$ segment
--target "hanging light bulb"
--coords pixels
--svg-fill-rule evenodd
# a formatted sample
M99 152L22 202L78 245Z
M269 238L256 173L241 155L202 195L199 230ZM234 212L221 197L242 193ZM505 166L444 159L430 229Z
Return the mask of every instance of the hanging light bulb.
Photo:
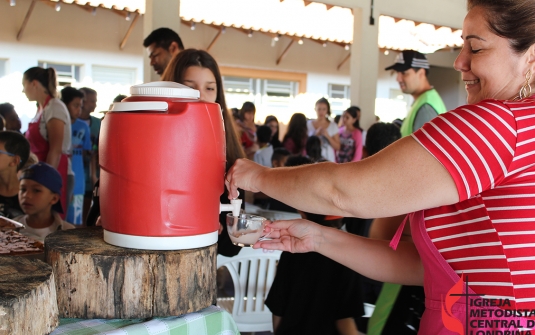
M327 47L327 43L325 42L323 42L322 46L325 47Z
M249 30L248 34L248 38L249 36L251 38L253 35L253 31L251 30Z
M348 44L346 44L344 48L345 50L349 50L350 48Z
M55 6L55 9L58 13L61 9L61 4L58 2Z
M280 37L280 34L278 34L272 39L276 42L279 41Z
M389 55L389 50L385 50L384 53L384 55Z
M192 22L190 28L191 30L195 30L196 26L196 23L194 22Z
M299 39L298 42L299 45L302 45L304 43L302 39Z
M131 19L131 13L129 13L131 12L127 13L126 18L125 16L126 21L130 21Z
M92 14L94 17L97 13L97 8L93 8L92 13Z
M221 29L221 33L224 34L226 33L226 27L222 27Z
M12 7L16 5L16 0L10 0L10 6L12 6Z

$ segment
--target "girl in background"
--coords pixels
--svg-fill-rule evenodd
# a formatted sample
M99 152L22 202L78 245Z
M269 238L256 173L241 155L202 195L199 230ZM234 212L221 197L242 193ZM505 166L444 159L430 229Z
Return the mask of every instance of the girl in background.
M296 113L292 115L292 116L288 125L288 129L285 135L282 143L285 148L293 155L306 155L305 147L308 136L307 133L307 120L305 115L301 113Z
M330 105L327 99L321 98L316 103L315 108L317 115L317 120L310 120L307 122L308 136L316 135L322 140L322 156L328 160L334 163L336 159L335 152L340 149L340 141L338 132L339 132L338 126L327 117L331 114Z
M226 172L231 167L238 158L245 158L245 154L241 145L232 115L228 111L225 99L221 75L217 64L214 58L204 50L188 49L181 52L171 60L162 76L161 80L178 82L200 91L200 99L205 101L218 103L221 107L225 129L226 145ZM218 253L228 257L236 255L241 248L232 244L226 230L226 213L222 212L219 217L221 232L218 239ZM220 202L224 203L228 203L228 194L226 190L220 197ZM243 197L244 192L240 192L240 198Z
M362 130L359 125L360 113L360 108L355 106L351 106L343 113L342 118L343 126L339 129L340 144L340 148L337 152L337 162L342 163L358 161L362 159Z
M67 199L67 175L69 170L71 170L68 156L71 149L71 120L67 109L65 105L57 96L56 71L52 68L45 69L40 67L32 67L25 72L23 76L23 89L29 101L36 101L38 104L38 110L35 116L29 124L26 136L30 143L30 150L37 156L39 160L48 164L57 169L62 178L61 202L62 208L68 208ZM65 213L61 217L65 219Z
M278 120L275 116L271 115L268 115L265 120L264 126L265 125L269 127L270 127L272 133L271 134L271 138L270 142L274 149L277 148L282 147L282 144L279 138L279 124Z

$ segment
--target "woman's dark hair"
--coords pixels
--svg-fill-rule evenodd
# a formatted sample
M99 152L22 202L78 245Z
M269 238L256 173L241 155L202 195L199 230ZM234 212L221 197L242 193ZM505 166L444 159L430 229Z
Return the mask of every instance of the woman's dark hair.
M187 69L192 66L196 66L209 69L215 77L217 89L216 103L220 105L222 112L225 130L226 142L226 158L227 162L226 171L230 168L237 159L246 157L236 130L235 123L232 116L227 109L221 75L216 61L210 54L203 50L187 49L174 56L161 77L161 81L172 81L180 83L184 83L184 76Z
M327 107L327 115L330 116L331 114L331 109L330 104L326 98L320 98L320 99L316 101L315 105L321 104L325 104Z
M526 52L531 45L535 44L535 11L535 2L532 0L468 0L467 5L468 11L479 6L485 10L485 16L489 29L497 35L508 39L511 46L514 51L520 54Z
M84 97L84 93L77 89L69 86L68 86L61 90L61 99L66 106L76 98L80 98L83 99Z
M45 90L51 97L56 98L57 96L57 82L56 71L51 67L46 69L39 67L32 67L24 72L23 78L30 82L36 80L43 86Z
M356 118L356 120L353 124L354 127L362 131L362 129L359 122L360 120L360 108L356 106L352 106L348 108L347 108L345 112L346 112L352 116L354 118Z
M292 115L292 116L289 122L287 133L285 135L283 141L284 142L289 138L293 140L295 147L296 152L302 152L307 136L307 120L305 115L301 113L296 113Z
M244 102L240 110L239 111L239 117L242 122L244 119L244 115L249 112L256 113L256 109L254 103L247 101L248 102Z
M317 136L311 136L307 139L306 146L306 152L308 157L314 162L318 162L322 160L321 151L321 139Z

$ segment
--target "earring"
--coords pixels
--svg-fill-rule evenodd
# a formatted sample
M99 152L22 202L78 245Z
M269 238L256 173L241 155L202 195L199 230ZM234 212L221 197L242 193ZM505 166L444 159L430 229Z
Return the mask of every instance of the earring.
M531 96L532 92L532 89L530 83L532 74L530 69L528 71L525 76L525 83L522 87L519 92L519 98L522 99L526 98Z

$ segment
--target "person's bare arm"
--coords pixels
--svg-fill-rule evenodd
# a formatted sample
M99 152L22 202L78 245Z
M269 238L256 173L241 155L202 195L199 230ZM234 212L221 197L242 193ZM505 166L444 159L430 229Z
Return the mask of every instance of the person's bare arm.
M354 319L352 318L343 318L345 319L340 319L335 321L336 328L339 334L344 335L358 335L359 333Z
M423 285L423 268L420 257L413 242L401 241L396 250L390 248L389 241L366 238L332 228L319 225L303 219L296 220L284 220L268 223L266 230L271 232L269 236L271 240L257 242L253 247L274 250L280 250L294 253L317 252L369 278L384 282L389 282L407 285Z
M229 193L230 198L237 196L237 187L255 192L261 191L267 195L293 207L308 212L353 217L370 218L395 216L420 210L458 202L459 198L456 186L448 171L433 156L411 137L405 137L369 158L356 162L342 164L324 163L287 168L268 169L246 160L238 160L227 174Z
M335 135L331 136L330 137L327 133L327 136L325 136L329 142L329 143L334 150L336 151L340 150L341 145L340 142L339 134L337 132Z
M62 148L64 136L64 131L65 123L59 119L54 118L49 120L46 124L49 146L49 151L45 162L57 169L58 168L62 152Z
M90 175L92 183L94 186L98 179L97 175L98 159L98 151L93 151L91 152L90 161Z
M277 315L272 314L273 333L277 333L276 332L277 329L280 324L282 318L279 316L275 316Z

